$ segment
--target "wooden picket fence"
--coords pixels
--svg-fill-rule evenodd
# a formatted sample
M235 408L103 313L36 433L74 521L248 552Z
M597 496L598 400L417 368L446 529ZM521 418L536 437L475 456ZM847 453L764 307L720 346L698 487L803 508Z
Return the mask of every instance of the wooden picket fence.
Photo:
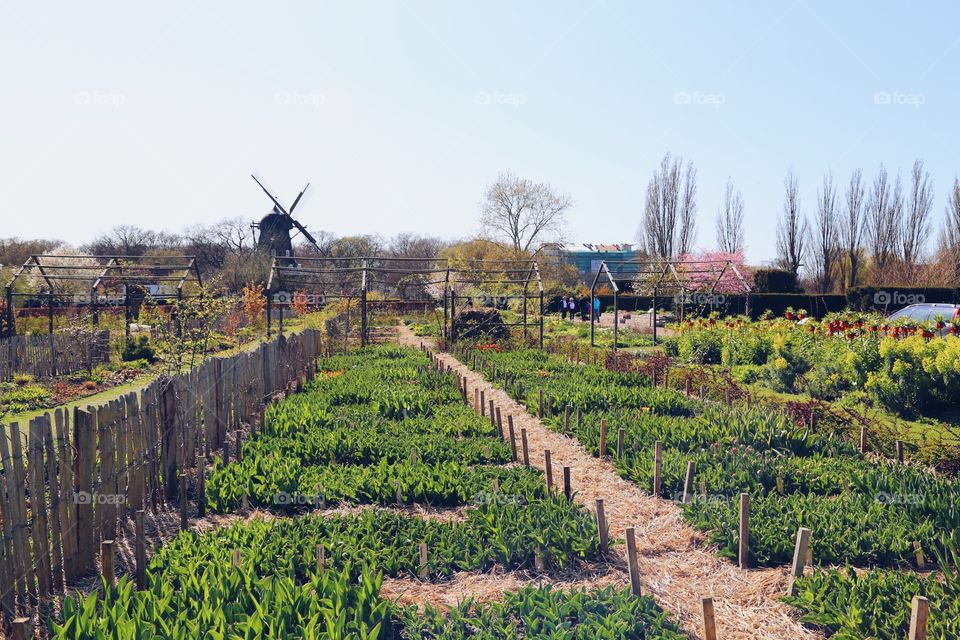
M183 374L155 380L145 388L100 405L66 411L58 408L24 424L3 425L0 440L0 519L2 523L0 553L0 606L7 620L29 615L76 579L95 573L100 542L111 540L141 510L180 509L182 528L186 526L189 495L198 501L193 513L203 513L203 481L205 464L220 450L229 459L231 443L238 448L243 431L261 423L265 403L313 376L316 360L321 352L321 333L315 329L262 344L257 350L225 358L213 358Z
M77 338L61 333L11 336L0 340L0 380L11 380L15 374L26 373L38 378L49 378L59 375L68 374L108 362L109 358L110 332L106 330L98 330Z

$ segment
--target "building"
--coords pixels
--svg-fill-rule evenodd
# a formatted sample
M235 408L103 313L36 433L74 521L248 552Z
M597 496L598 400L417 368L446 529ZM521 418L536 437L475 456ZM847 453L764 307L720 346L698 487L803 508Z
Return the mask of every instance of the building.
M637 251L631 243L610 244L585 244L566 244L558 252L564 261L574 266L578 273L578 277L586 284L590 284L602 261L629 260L637 258Z

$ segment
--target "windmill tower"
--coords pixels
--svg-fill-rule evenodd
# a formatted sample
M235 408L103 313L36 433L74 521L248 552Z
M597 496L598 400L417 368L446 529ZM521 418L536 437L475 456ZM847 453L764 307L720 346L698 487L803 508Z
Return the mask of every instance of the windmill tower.
M308 182L293 202L288 211L255 175L251 176L273 203L273 209L258 222L253 223L252 227L260 232L257 241L258 249L272 256L290 256L289 264L294 264L291 232L295 228L302 234L305 239L319 251L321 251L315 239L299 221L291 216L309 186Z

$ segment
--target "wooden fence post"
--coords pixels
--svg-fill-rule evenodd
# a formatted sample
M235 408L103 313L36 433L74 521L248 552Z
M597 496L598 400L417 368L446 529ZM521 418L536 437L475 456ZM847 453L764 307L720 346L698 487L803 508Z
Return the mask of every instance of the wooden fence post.
M685 504L690 502L692 498L694 477L696 464L692 459L687 463L682 502Z
M137 510L134 517L135 525L135 551L136 573L136 580L137 588L142 590L147 588L146 571L146 543L145 520L145 510Z
M631 586L631 590L634 596L641 596L641 590L638 566L637 557L637 553L634 527L628 527L625 532L626 536L627 550L628 567Z
M605 517L604 506L604 500L599 498L595 500L597 523L599 536L600 550L602 555L606 555L608 548L608 531Z
M926 636L929 607L929 602L927 598L918 595L913 597L911 604L911 614L908 640L925 640Z
M750 501L750 497L748 493L740 493L740 512L739 535L739 568L744 569L749 568L749 522L750 514L749 509Z
M115 585L115 563L114 540L104 540L101 544L101 574L108 588L113 589Z
M904 444L902 440L896 440L896 459L899 464L904 464Z
M867 428L864 426L862 426L860 432L859 449L861 453L865 454L867 451Z
M530 467L527 433L525 428L521 428L521 438L523 461L525 466Z
M662 442L658 440L655 442L654 451L654 480L653 493L654 497L660 497L662 489L662 455L663 447Z
M713 597L703 597L701 600L701 607L703 620L705 640L717 640L715 621L715 614Z
M22 617L12 620L12 631L11 640L28 640L32 635L30 627L31 623L31 619L26 617Z
M616 454L618 459L624 458L625 450L625 428L618 428Z
M569 466L563 466L563 489L564 495L567 500L571 500L572 496L571 479L571 471Z
M552 464L551 453L549 449L545 449L544 452L545 475L547 492L551 492L553 488L553 481Z
M538 412L537 414L539 419L543 419L544 415L544 396L542 387L538 389Z
M607 449L606 445L607 441L607 426L606 419L602 417L600 428L599 455L601 459L605 458Z
M811 532L809 528L799 527L796 538L794 555L788 584L787 595L792 596L796 595L796 590L795 583L796 579L802 577L807 556L808 548Z
M428 548L426 542L421 542L419 545L419 567L418 574L420 578L424 580L428 578L429 574L428 559Z
M512 414L508 416L508 428L511 447L512 460L515 462L518 461L518 457L517 446L514 427Z

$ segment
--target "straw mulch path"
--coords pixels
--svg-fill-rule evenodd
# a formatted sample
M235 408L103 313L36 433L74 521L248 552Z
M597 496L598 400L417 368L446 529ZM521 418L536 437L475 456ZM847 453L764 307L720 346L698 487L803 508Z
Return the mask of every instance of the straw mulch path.
M717 557L715 549L707 545L703 537L683 520L680 507L672 502L652 497L638 486L619 477L612 463L592 456L574 439L550 430L521 405L449 354L440 353L441 361L468 379L468 396L472 401L474 388L478 387L500 408L505 426L508 415L512 415L518 440L521 427L526 429L532 465L544 469L544 449L551 450L554 479L560 481L564 465L570 467L575 500L593 512L596 499L603 498L611 539L623 539L626 527L634 526L636 534L642 591L651 595L693 635L703 637L700 601L703 596L714 596L718 636L724 640L791 639L817 638L821 636L798 623L789 606L779 601L786 588L788 572L786 568L743 570ZM450 584L416 586L418 595L433 602L448 600L451 591L461 596L474 595L470 587L479 587L478 598L491 592L491 583L496 583L501 593L524 583L521 577L499 576L480 576L472 578L459 577ZM433 348L433 341L415 336L405 325L398 330L399 343L417 347L422 343ZM625 546L620 544L610 549L615 563L623 573ZM427 593L435 589L444 590L440 598ZM624 576L614 582L627 584Z

